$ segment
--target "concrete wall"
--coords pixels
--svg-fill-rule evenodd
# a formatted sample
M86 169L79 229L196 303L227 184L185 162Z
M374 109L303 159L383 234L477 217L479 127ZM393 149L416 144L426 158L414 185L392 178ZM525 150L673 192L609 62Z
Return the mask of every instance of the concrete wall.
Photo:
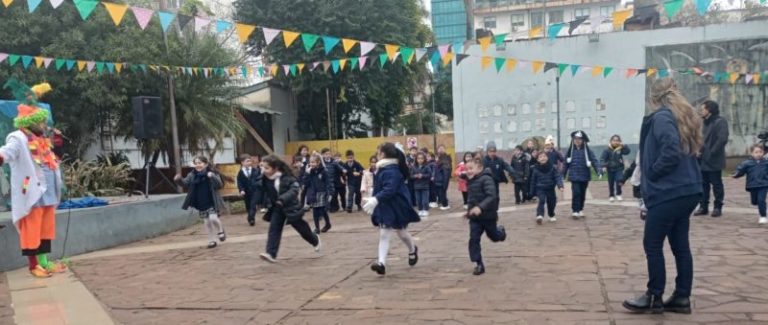
M557 135L555 68L547 73L533 74L531 67L519 67L512 72L497 73L493 67L481 70L481 49L475 44L468 51L469 56L457 67L454 61L453 87L456 151L473 150L493 139L500 148L508 149L533 135ZM599 42L590 42L587 35L546 40L507 43L505 50L489 49L487 55L528 60L539 60L583 65L608 66L619 68L641 68L646 66L646 49L654 46L765 38L767 22L754 22L631 32L599 33ZM582 72L572 77L569 69L560 80L561 143L564 148L569 142L568 134L575 129L583 129L589 134L595 146L606 144L611 135L620 134L628 144L638 144L640 124L646 108L645 92L646 78L640 77L627 79L622 72L615 72L605 78ZM758 70L765 69L768 62L757 62L754 66ZM711 68L702 64L705 69Z
M52 256L57 259L66 256L71 256L154 237L187 227L197 222L198 218L197 214L180 209L184 199L184 195L163 195L153 197L148 201L143 201L103 207L82 209L62 210L57 211L57 238L54 242ZM0 249L3 253L0 257L0 271L6 271L26 265L27 261L21 254L18 235L8 214L4 212L4 216L0 221L6 228L0 230ZM65 253L63 249L65 240L67 244ZM67 223L69 219L69 231L67 235Z

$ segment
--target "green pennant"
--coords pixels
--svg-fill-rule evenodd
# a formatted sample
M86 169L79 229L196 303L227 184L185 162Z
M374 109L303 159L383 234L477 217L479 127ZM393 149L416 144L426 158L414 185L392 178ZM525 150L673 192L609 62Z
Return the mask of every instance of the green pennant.
M384 54L380 54L379 57L380 64L380 68L384 68L385 65L388 59L388 56L385 52Z
M242 77L247 77L247 68L244 64L242 67L241 65L241 74L244 76Z
M664 8L667 14L670 19L677 15L680 11L682 9L684 2L683 0L672 0L664 3Z
M304 45L305 50L309 53L312 49L316 43L318 41L319 37L318 35L303 33L304 34L301 34L302 41Z
M604 77L607 77L613 70L613 68L611 67L604 67L603 74Z
M67 60L61 59L56 59L55 62L55 67L58 72L65 64Z
M100 1L90 0L74 0L74 3L80 15L83 20L86 20L97 6L98 6L99 2Z
M103 62L96 62L96 69L99 75L100 74L103 72L105 65L105 63Z
M350 70L354 69L354 67L358 64L359 58L355 58L350 58Z
M559 63L558 66L558 75L562 75L564 72L569 66L569 64L561 63Z
M289 68L290 72L292 76L296 76L297 66L296 64L291 64Z
M495 65L497 72L500 72L504 65L506 61L506 58L495 58Z
M19 55L11 54L9 54L8 59L9 65L12 66L13 66L19 61L20 57Z
M262 77L264 76L265 72L265 68L262 66L261 65L258 69L259 76Z
M133 65L133 64L129 66L130 70L135 73L138 72L138 67L137 65Z
M145 64L140 64L138 65L141 70L146 74L147 72L147 65Z
M405 65L406 65L410 62L408 62L413 55L414 54L414 50L413 48L405 47L401 47L400 51L400 55L402 60Z
M503 33L505 34L500 34L495 36L494 38L496 45L503 44L505 40L508 33Z

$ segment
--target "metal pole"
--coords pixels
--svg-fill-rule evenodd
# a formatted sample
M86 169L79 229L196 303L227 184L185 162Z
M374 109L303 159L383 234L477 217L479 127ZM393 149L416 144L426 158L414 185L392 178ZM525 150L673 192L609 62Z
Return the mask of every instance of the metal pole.
M557 150L561 150L561 124L560 117L560 75L556 76L556 99L557 105L556 103L557 110L556 108L557 114Z
M433 128L433 148L434 152L437 152L437 129L436 114L435 105L436 97L437 75L435 75L433 83L433 85L431 85L432 91L432 106Z
M170 71L168 71L168 88L170 107L173 149L174 160L175 174L181 174L182 170L181 165L181 158L178 131L178 125L176 111L174 89L174 80ZM166 32L163 32L163 37L166 53L168 56L169 48ZM165 10L167 6L166 0L160 0L160 9ZM181 191L180 187L176 185L177 192Z
M326 98L327 114L328 132L329 148L331 145L332 137L331 122L331 118L330 97L329 90L330 89L326 88Z
M150 182L150 171L151 171L149 162L149 158L148 154L145 154L145 165L146 169L145 174L145 199L148 199L148 193L150 189L149 180Z

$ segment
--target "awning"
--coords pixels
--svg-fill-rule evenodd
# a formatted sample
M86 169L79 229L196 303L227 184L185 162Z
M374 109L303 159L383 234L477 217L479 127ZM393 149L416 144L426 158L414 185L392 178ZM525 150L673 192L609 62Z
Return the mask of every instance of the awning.
M244 104L237 104L240 106L244 109L249 111L262 113L265 114L278 115L282 115L282 112L280 112L270 109L262 107L263 106Z

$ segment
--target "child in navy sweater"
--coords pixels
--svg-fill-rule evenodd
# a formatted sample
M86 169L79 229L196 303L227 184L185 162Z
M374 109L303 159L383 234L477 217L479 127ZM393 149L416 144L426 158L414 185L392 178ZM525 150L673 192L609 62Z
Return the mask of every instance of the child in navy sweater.
M759 224L768 224L768 219L766 216L766 194L768 194L768 160L764 159L765 152L762 144L756 144L751 147L751 158L746 160L739 165L736 171L731 177L738 178L747 175L746 190L751 194L751 203L758 206L759 216Z
M530 193L535 193L538 199L537 215L536 220L537 224L541 225L543 221L544 209L546 203L550 223L556 221L555 212L557 197L555 191L555 185L562 191L564 187L562 177L553 164L549 164L548 154L545 152L540 152L537 160L538 164L532 170L531 186Z
M418 153L415 164L410 168L410 178L414 188L418 213L419 217L428 217L429 203L429 194L431 182L432 170L427 161L425 153Z
M347 212L352 214L354 204L358 207L358 211L362 211L360 186L361 186L364 168L359 162L355 160L355 156L353 150L347 150L346 153L347 160L342 166L345 172L347 183Z
M308 168L309 166L309 171L304 173L303 178L303 182L305 187L307 204L312 207L315 230L313 231L317 234L324 233L331 229L330 219L328 214L327 207L329 205L331 196L334 190L333 183L320 155L315 154L310 157ZM321 230L319 226L321 217L325 220L325 225Z
M576 219L584 217L583 211L586 193L591 177L590 167L594 169L597 175L601 175L599 162L588 145L589 139L585 132L579 130L571 133L571 145L566 156L566 166L563 175L568 175L572 188L572 217Z

